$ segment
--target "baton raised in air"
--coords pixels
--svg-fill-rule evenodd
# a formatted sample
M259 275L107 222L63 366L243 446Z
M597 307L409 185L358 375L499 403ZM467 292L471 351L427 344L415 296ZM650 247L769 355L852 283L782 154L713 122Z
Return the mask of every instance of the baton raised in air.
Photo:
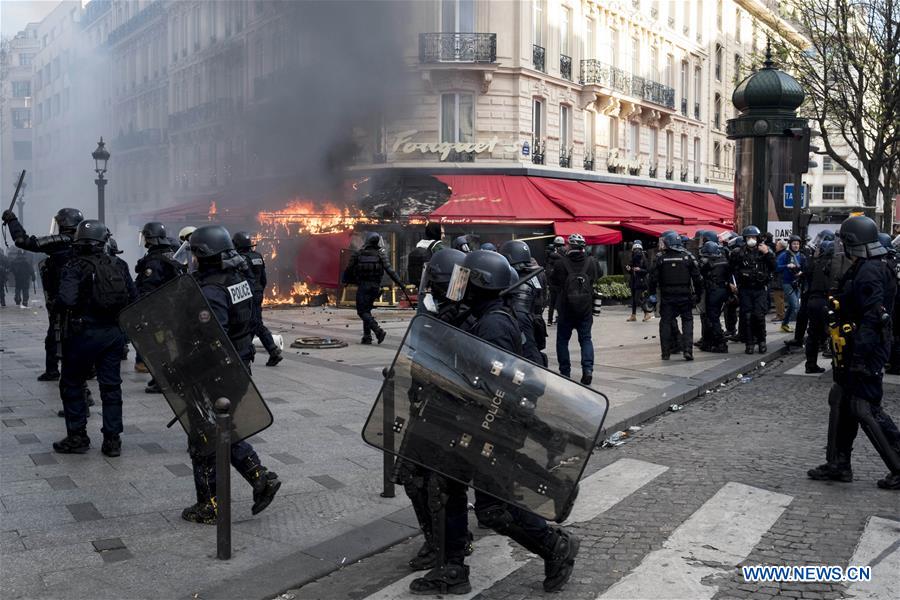
M21 188L23 184L25 173L26 175L26 170L23 169L18 179L15 191L11 202L9 207L10 212L14 208L20 192Z

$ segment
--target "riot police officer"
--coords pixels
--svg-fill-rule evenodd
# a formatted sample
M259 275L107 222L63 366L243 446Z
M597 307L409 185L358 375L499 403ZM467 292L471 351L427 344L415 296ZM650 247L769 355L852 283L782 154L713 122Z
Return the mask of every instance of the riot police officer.
M685 360L693 360L693 307L699 295L702 283L698 265L694 256L685 250L681 237L676 232L668 232L661 239L664 249L656 258L649 275L648 292L653 302L658 288L662 294L660 310L661 318L659 327L662 359L669 361L672 345L673 322L680 317L682 328L682 339L681 350Z
M14 299L16 304L22 307L27 307L29 299L29 291L35 280L35 275L34 268L26 255L24 250L18 250L16 255L12 261L10 267L13 274L15 285L15 294Z
M553 312L558 309L559 296L561 288L554 283L554 278L553 274L559 263L564 258L565 248L565 239L561 236L556 236L548 247L545 263L545 271L547 276L549 288L548 313L546 322L548 326L553 324Z
M254 250L255 245L249 233L244 231L234 233L233 242L236 249L246 262L247 266L247 278L253 294L253 331L269 354L269 358L265 365L269 367L274 367L283 360L282 352L275 342L269 329L264 325L262 317L262 307L265 289L267 282L265 263L262 255Z
M471 246L467 235L463 235L455 238L452 243L452 248L461 251L465 253L471 252Z
M867 217L857 216L844 220L839 232L846 253L851 257L852 265L841 279L834 306L836 330L832 329L832 337L836 338L833 361L835 386L829 396L830 407L826 463L808 471L808 477L818 480L852 481L851 454L853 442L860 426L890 471L888 475L877 482L878 488L900 490L900 430L881 407L883 369L890 355L891 308L897 293L896 276L883 259L887 252L878 239L878 230L874 221Z
M143 226L140 236L143 245L146 249L145 255L137 261L135 268L136 276L135 283L139 297L145 296L175 278L183 272L182 265L172 258L173 250L170 245L165 226L159 222L148 222ZM163 393L155 381L152 378L145 390L146 393ZM135 371L146 373L147 369L138 354L135 360Z
M6 305L6 286L10 270L10 263L4 251L0 248L0 306L5 307Z
M525 338L523 356L529 360L547 366L547 356L541 351L546 348L547 330L543 318L543 291L547 285L537 277L533 277L510 293L510 304L516 315ZM498 252L505 257L516 272L518 278L523 277L536 270L532 263L530 248L526 242L519 240L511 240L502 244Z
M732 270L731 284L730 282L729 287L730 294L725 306L724 312L725 334L726 338L730 341L743 341L738 333L743 330L739 325L739 301L737 290L736 279ZM744 238L735 232L729 232L734 234L727 238L727 242L723 248L723 254L728 258L730 263L732 254L738 252L744 245Z
M423 270L425 266L436 252L444 247L442 240L443 231L440 223L436 222L428 222L425 227L425 239L420 240L412 251L408 254L407 261L407 272L409 284L420 285Z
M195 229L189 239L191 252L197 258L197 269L193 274L215 317L226 333L240 358L249 370L252 357L252 295L249 291L249 284L244 277L245 261L235 250L230 234L223 226L209 225ZM278 475L262 466L258 455L248 442L240 441L231 446L231 464L253 488L252 514L258 514L270 504L281 485ZM192 459L197 502L182 512L183 520L204 524L216 524L215 492L216 488L216 472L215 455L205 456L189 446L189 452Z
M831 295L833 278L831 273L834 251L834 242L829 240L823 240L816 244L816 249L811 261L811 271L809 275L806 296L807 331L808 335L805 344L805 372L809 374L822 373L826 370L818 365L817 360L820 348L825 344L827 335L827 299Z
M892 318L893 325L891 354L888 367L885 372L894 375L900 375L900 293L898 293L894 302ZM882 244L888 251L885 259L895 274L899 287L900 285L900 236L897 236L892 242L890 236L883 233L879 237Z
M543 589L549 593L561 589L571 576L580 543L579 539L562 527L551 526L542 518L477 490L475 494L475 512L479 522L498 533L508 537L545 560ZM513 272L506 258L498 253L478 250L467 255L462 266L470 270L463 301L470 309L475 320L468 332L513 354L522 355L522 334L517 321L499 293L514 283ZM451 541L465 539L457 532L448 531L446 552L447 564L436 568L410 584L410 590L415 594L462 593L470 592L469 567L464 564L463 544Z
M700 273L703 279L705 308L703 316L702 329L702 335L703 345L699 348L704 351L719 353L727 353L728 349L726 339L722 329L721 320L722 311L730 295L731 272L729 263L716 241L705 241L700 250Z
M649 267L648 260L641 241L637 239L632 246L632 251L629 263L624 267L630 276L629 286L631 291L631 314L627 321L632 322L636 321L636 311L638 306L642 304L642 296L647 287L647 279L649 271ZM645 322L651 320L653 316L652 312L644 311L643 320Z
M136 298L136 290L126 263L120 259L108 255L105 250L110 231L98 220L83 220L78 224L73 241L74 255L62 270L57 300L63 321L62 368L59 386L64 409L67 433L65 438L52 445L57 453L86 453L91 445L86 431L87 405L83 390L91 369L95 367L103 409L103 441L101 450L106 456L117 457L121 454L122 406L120 362L126 339L116 320L119 311Z
M383 246L383 240L378 233L371 232L366 235L363 248L352 255L345 273L358 284L356 299L356 305L357 313L363 322L363 331L362 344L371 344L373 332L379 345L384 341L386 334L372 314L375 301L381 296L381 281L385 273L398 285L402 287L402 282L390 264Z
M7 225L16 246L24 250L46 254L47 258L40 263L40 271L49 321L49 327L44 341L45 351L45 371L38 377L38 381L56 381L60 378L58 349L59 339L59 314L56 303L62 269L72 255L72 241L77 226L84 218L80 210L72 208L63 208L58 211L54 217L50 234L43 237L29 236L13 212L7 209L2 215L3 223Z
M744 246L729 256L732 270L736 274L741 321L741 336L745 344L745 352L752 355L757 345L760 353L767 352L765 315L768 309L768 286L775 269L775 257L766 244L760 242L762 235L758 227L751 225L744 228L743 232Z

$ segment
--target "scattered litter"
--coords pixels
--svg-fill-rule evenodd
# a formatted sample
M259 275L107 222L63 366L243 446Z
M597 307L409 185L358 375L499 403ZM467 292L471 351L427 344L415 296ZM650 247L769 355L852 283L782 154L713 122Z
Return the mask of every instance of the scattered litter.
M720 387L725 387L726 383L724 382L719 383Z
M343 557L341 563L341 565L345 564L346 560L346 557Z
M761 360L760 365L761 367L765 367L766 366L766 362L762 361Z
M309 352L301 352L301 355L309 355Z
M642 428L638 426L631 426L626 430L616 432L603 441L600 447L603 448L620 446L626 442L628 438L632 437L632 434L641 430Z
M704 393L707 395L713 392L711 391L713 390L706 390Z
M641 430L643 428L642 427L632 425L634 426L630 426L627 431L630 432L636 432Z
M684 408L683 405L677 404L673 404L669 406L669 410L673 412L676 412L681 410Z
M736 376L737 379L741 379L743 377L742 373L737 373Z
M746 377L742 377L738 380L742 383L749 383L752 379L752 377L750 376L744 376Z

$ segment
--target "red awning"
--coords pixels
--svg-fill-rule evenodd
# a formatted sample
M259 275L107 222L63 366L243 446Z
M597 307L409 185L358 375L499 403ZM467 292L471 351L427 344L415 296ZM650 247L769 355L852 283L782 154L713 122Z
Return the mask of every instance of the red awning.
M556 234L567 238L570 234L579 233L584 237L588 245L607 245L616 244L622 241L622 233L616 230L601 226L583 222L558 222L554 223L554 230Z
M450 199L442 206L431 213L430 219L446 222L473 223L498 223L547 224L557 221L571 220L572 216L543 195L527 177L504 175L438 175L437 179L448 185L452 190Z
M729 230L729 226L718 224L705 223L693 224L688 225L679 223L656 223L652 224L631 222L623 224L625 228L655 237L659 237L665 230L673 230L681 234L693 238L697 230L711 230L717 233Z
M626 186L535 177L528 177L535 187L555 203L573 215L576 219L584 221L597 221L614 225L627 220L651 221L656 220L670 221L672 216L631 201Z
M705 196L719 198L714 194L700 194L690 191L671 189L664 189L639 186L628 186L654 199L657 203L654 207L676 216L683 222L715 222L733 218L733 205L727 201L727 208L724 203Z

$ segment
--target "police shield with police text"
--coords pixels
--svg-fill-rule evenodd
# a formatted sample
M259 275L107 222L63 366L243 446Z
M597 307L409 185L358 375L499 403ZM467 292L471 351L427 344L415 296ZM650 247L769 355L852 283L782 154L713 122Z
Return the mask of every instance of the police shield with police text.
M188 436L188 449L193 463L196 503L182 511L182 519L210 525L216 522L215 420L212 407L216 399L223 397L230 399L233 421L231 463L253 488L252 514L256 514L268 506L281 484L276 474L263 467L255 450L245 439L272 424L272 416L250 377L252 292L242 273L245 261L235 252L229 232L221 226L210 225L197 229L190 237L191 250L197 258L198 270L191 276L183 275L137 302L122 313L120 320L132 342L141 354Z
M380 345L384 340L387 334L380 326L372 313L376 301L381 295L381 280L386 273L397 285L402 287L402 282L390 264L383 246L383 240L379 234L371 232L366 235L363 247L353 254L345 271L344 278L345 283L357 283L356 305L357 313L363 322L363 331L362 344L372 344L372 332Z
M860 426L890 471L877 485L883 489L900 490L900 430L882 408L884 367L889 358L892 326L891 308L897 293L896 275L883 259L888 252L879 241L877 226L869 217L856 216L845 220L838 234L843 243L845 252L852 258L852 266L842 277L837 291L829 300L829 328L833 349L834 385L829 396L830 407L826 456L826 463L808 471L809 478L820 480L852 481L851 453L854 440Z

